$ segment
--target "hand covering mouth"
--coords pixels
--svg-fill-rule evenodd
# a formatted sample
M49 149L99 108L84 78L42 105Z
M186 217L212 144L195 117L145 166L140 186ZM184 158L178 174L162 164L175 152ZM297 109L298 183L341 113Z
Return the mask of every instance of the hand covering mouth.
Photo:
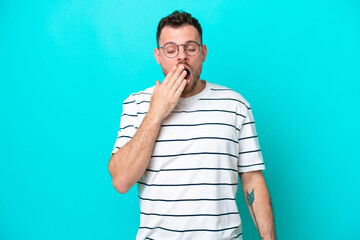
M186 75L184 79L188 82L190 81L191 75L190 67L185 63L178 63L177 66L183 65L181 66L183 66L185 71L186 71Z

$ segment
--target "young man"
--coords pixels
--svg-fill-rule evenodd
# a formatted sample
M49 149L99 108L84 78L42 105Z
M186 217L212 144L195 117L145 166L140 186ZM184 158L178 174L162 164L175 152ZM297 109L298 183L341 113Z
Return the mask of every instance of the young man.
M112 177L114 187L121 193L125 193L137 182L141 212L139 229L136 239L217 239L242 239L241 221L235 200L239 175L248 206L261 239L275 239L275 230L270 197L261 170L265 169L258 141L254 122L249 103L239 94L232 90L200 79L201 70L207 54L207 47L202 42L202 30L199 22L188 13L176 11L161 20L158 26L157 39L158 47L154 51L155 58L163 70L165 77L161 84L158 80L155 86L131 95L124 101L119 132L109 164L109 171Z

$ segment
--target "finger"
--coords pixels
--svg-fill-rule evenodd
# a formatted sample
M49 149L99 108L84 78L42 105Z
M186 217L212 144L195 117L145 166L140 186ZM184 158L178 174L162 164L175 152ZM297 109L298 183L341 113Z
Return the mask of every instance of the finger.
M177 89L178 89L185 77L187 73L185 70L183 70L179 77L177 79L173 86L172 85L171 91L173 91L175 93Z
M160 84L161 83L157 80L156 79L156 84L153 91L151 95L151 100L153 96L157 90Z
M183 91L187 83L185 79L183 80L182 80L181 84L177 90L176 89L175 95L178 99L179 98Z
M184 66L180 65L177 69L176 71L168 82L168 84L171 88L184 70Z
M170 78L171 80L171 78L176 71L177 70L177 66L173 66L169 72L165 77L165 78L162 83L162 84L166 85L169 80Z

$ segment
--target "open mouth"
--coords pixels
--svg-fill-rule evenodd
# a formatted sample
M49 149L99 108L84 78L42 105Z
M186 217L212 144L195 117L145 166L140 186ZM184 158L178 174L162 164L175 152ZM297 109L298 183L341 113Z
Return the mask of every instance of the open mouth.
M185 68L184 71L185 69L186 73L185 79L188 80L190 79L190 71L189 70Z

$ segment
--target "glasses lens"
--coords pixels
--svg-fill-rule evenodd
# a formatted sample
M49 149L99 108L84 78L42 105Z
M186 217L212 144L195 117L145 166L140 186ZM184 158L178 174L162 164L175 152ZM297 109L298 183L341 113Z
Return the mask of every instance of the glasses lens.
M176 56L178 51L177 45L175 44L166 44L168 45L164 46L164 51L167 56L171 58Z
M195 43L192 42L185 45L185 50L188 55L193 56L197 54L199 50L199 45Z

